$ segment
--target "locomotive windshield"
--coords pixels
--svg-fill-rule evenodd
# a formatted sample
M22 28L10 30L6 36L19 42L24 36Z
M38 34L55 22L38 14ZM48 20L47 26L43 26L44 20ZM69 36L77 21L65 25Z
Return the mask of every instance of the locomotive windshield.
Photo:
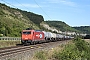
M23 34L31 34L31 32L29 31L24 31Z

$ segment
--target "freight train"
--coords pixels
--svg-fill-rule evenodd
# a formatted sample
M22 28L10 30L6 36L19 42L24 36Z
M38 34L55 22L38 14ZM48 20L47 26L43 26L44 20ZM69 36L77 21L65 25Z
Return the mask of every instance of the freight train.
M21 43L24 44L30 43L31 44L40 43L44 42L48 42L60 40L67 40L73 38L73 37L63 35L49 32L37 30L35 30L29 29L31 30L27 29L29 30L23 30L21 36Z

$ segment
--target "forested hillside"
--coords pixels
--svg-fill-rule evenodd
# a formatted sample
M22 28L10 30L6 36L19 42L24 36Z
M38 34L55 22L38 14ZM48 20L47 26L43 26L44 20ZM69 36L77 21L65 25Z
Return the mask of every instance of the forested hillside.
M21 34L21 32L22 30L27 28L40 29L40 26L39 26L42 21L44 21L43 16L36 14L31 12L23 11L22 10L9 7L4 4L1 4L0 2L0 36L11 36L9 37L14 36L12 37L17 36L19 37Z
M51 26L52 26L59 30L64 32L65 31L69 31L74 32L72 31L77 32L81 32L71 27L67 24L65 22L59 21L44 21Z
M72 27L84 33L90 34L90 26L82 26L78 27Z
M20 12L21 12L26 16L30 19L28 20L30 20L34 23L38 25L40 25L41 22L45 20L44 19L42 15L35 14L31 12L24 11L20 10Z
M4 4L0 3L0 36L16 37L20 37L21 33L22 30L28 28L36 29L40 29L43 30L48 31L48 29L42 26L44 25L41 24L46 23L44 24L50 27L53 27L60 31L65 32L65 31L76 32L80 32L89 33L90 35L90 26L80 27L73 27L73 28L69 26L69 25L64 22L60 21L44 21L44 19L42 15L36 14L32 12L29 12L14 8L12 8L8 6L7 6Z

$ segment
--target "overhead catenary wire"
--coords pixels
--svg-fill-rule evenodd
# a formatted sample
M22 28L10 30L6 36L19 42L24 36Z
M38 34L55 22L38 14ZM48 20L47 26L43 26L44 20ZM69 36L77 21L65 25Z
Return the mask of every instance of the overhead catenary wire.
M28 8L16 0L15 1L28 10L30 10Z
M0 0L2 1L9 5L11 5L13 7L17 8L17 7L9 3L4 0Z
M48 17L52 20L49 16L40 6L36 1L36 0L33 1L37 4L37 5L45 14L46 16L47 14L47 18ZM16 0L15 1L17 2L22 6L29 10L28 8Z
M16 6L9 3L4 0L0 0L2 1L9 5L11 5L13 7L18 8ZM16 0L15 1L17 2L22 6L29 10L29 9L20 3Z
M48 17L52 20L48 14L44 11L36 1L37 0L34 0L35 2L39 7L47 16Z
M37 4L37 5L44 13L46 16L52 20L48 14L44 11L36 1L36 0L33 1ZM28 10L30 10L28 8L16 0L15 1ZM17 8L17 7L9 3L4 0L0 0L2 1L16 8Z

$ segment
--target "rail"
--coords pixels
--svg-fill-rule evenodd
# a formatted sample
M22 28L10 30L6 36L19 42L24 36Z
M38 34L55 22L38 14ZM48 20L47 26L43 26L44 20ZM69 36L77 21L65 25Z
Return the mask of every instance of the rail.
M21 40L21 37L0 37L0 40Z

